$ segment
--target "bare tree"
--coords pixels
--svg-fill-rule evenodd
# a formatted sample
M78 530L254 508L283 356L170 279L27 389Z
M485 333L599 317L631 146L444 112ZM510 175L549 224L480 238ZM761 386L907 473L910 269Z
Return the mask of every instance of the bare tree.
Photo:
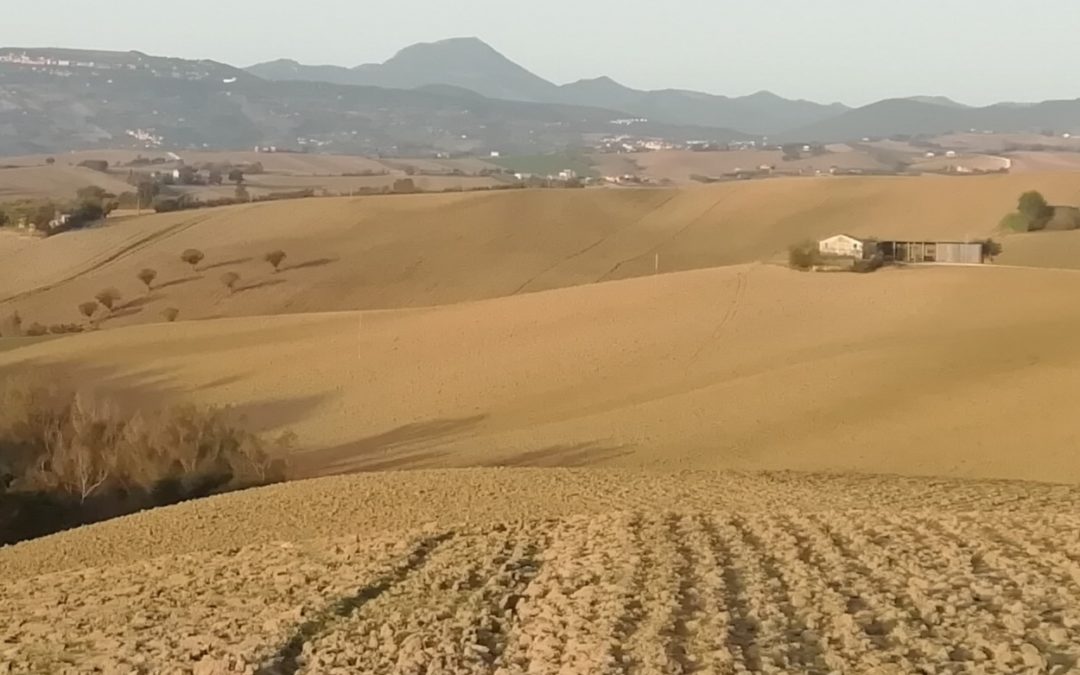
M148 294L152 289L152 285L157 276L156 270L149 268L144 268L137 274L137 278L145 284Z
M279 271L280 265L288 255L285 252L279 249L280 250L275 250L268 253L264 256L264 260L272 265L275 273Z
M235 291L235 288L241 277L235 272L227 272L221 276L221 281L228 289L231 295Z

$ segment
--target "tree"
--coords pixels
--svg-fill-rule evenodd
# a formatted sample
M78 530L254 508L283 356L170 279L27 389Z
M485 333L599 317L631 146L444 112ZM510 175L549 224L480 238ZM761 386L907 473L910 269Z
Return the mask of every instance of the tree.
M6 226L9 222L9 217L5 211L0 210L0 227Z
M226 286L231 294L235 292L235 288L241 277L236 272L227 272L221 276L221 281L224 286Z
M174 322L178 316L179 310L173 307L170 307L163 310L161 314L164 319L169 322Z
M160 187L157 182L150 180L141 180L137 185L137 207L142 208L144 207L149 208L160 191Z
M99 306L97 302L92 302L88 301L82 303L78 306L80 313L88 319L92 319L97 310L98 306Z
M205 258L204 253L197 249L187 249L181 254L180 259L184 262L192 266L193 271L197 271L197 265Z
M1002 253L1003 249L1002 244L991 239L987 239L982 242L982 252L984 257L989 258L993 262L996 257Z
M122 297L119 291L113 288L109 288L99 292L95 297L99 304L109 311L111 313L116 302Z
M1045 226L1046 222L1053 216L1053 209L1042 195L1037 191L1030 191L1021 195L1018 204L1018 211L1027 218L1030 230L1041 229Z
M413 193L417 191L415 183L411 178L396 179L393 184L392 191L399 194Z
M213 169L209 171L208 178L208 183L211 185L216 185L220 186L223 182L223 175L221 171L217 169Z
M76 191L76 196L79 201L83 202L94 201L101 202L107 197L112 195L102 188L96 185L91 185L80 188Z
M279 271L279 266L288 255L282 250L275 250L268 253L264 256L264 260L273 266L275 273Z
M244 174L242 170L234 168L229 171L228 176L228 180L238 185L242 184L244 181Z
M237 184L235 191L235 198L239 201L250 201L250 194L246 187L242 184Z
M156 270L149 268L144 268L137 274L137 278L145 284L148 292L152 289L152 285L157 276Z
M56 159L52 157L48 157L45 161L47 165L51 166L55 164Z

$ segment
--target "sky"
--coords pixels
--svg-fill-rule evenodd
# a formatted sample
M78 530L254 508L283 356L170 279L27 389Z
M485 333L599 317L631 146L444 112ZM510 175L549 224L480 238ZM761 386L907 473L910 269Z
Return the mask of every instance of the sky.
M0 46L33 47L50 46L141 51L156 55L212 59L242 66L283 57L311 64L355 65L383 61L408 44L465 36L477 36L534 73L560 84L605 74L635 89L684 88L734 96L769 90L787 97L860 105L892 96L945 95L969 104L1080 97L1080 81L1071 67L1080 62L1080 0L672 0L537 0L529 3L510 0L187 0L173 4L135 0L52 0L18 4L18 11L2 12Z

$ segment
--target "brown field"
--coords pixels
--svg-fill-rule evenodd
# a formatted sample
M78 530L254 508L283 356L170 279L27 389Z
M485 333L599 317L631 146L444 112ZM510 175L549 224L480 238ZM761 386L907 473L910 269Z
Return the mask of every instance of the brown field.
M1072 152L1015 152L1008 155L1012 162L1012 172L1036 173L1069 171L1074 172L1080 171L1080 152L1074 151Z
M966 239L994 235L1000 218L1014 207L1017 194L1039 187L1053 203L1080 203L1080 188L1067 173L1032 176L991 176L963 179L940 177L783 179L695 187L687 190L551 190L306 200L241 206L128 219L95 229L27 243L12 236L0 238L0 315L17 309L29 321L47 323L77 321L77 305L103 288L117 287L132 304L105 322L107 328L156 320L163 307L177 307L187 319L296 312L428 306L652 274L659 256L660 271L667 272L776 259L791 243L841 232L881 237ZM144 266L159 270L158 288L148 295L134 276ZM261 255L279 247L289 254L282 273L273 274ZM195 246L208 256L197 272L179 261L179 252ZM241 274L244 291L230 296L218 280L227 270Z
M1011 147L1019 145L1038 145L1061 148L1063 150L1080 151L1080 138L1076 137L1066 138L1062 136L1047 136L1040 134L1028 133L1002 134L960 133L937 137L932 141L945 147L974 152L985 152L992 153L1004 151Z
M57 339L0 341L0 377L35 376L146 408L181 401L233 406L258 431L294 430L301 440L292 460L299 481L157 509L0 549L0 672L387 673L1067 673L1080 662L1080 471L1074 406L1080 395L1080 272L1068 269L1076 232L1008 235L999 266L886 269L871 275L798 273L772 263L792 242L841 232L902 238L1002 237L996 225L1024 189L1041 189L1053 203L1080 203L1080 189L1069 173L971 177L777 179L670 190L554 190L302 200L132 218L43 240L0 236L0 317L17 309L27 322L75 321L77 303L112 285L126 296L103 330ZM176 256L192 245L208 253L200 269L191 271ZM141 291L134 273L147 266L160 270L156 289ZM278 274L260 259L272 247L290 253ZM241 290L230 295L217 280L227 270L241 274ZM154 323L168 305L181 308L181 322Z
M608 176L617 176L629 173L657 181L667 179L677 184L692 184L691 175L714 177L739 170L756 170L763 165L773 166L779 171L820 171L827 174L832 167L847 169L891 169L866 153L858 151L840 152L785 162L780 150L704 152L673 150L629 154L598 154L592 156L598 174Z
M131 190L131 186L118 177L85 168L72 166L40 166L24 168L8 168L0 169L0 202L11 201L22 199L73 199L77 190L91 185L95 185L116 194Z
M13 672L171 671L184 668L199 672L460 672L464 673L921 672L950 663L950 672L1065 673L1077 660L1080 634L1077 491L1035 485L787 475L612 474L601 471L474 471L356 476L273 487L161 509L0 550L6 582L0 586L0 629L7 639L3 658ZM405 529L379 535L376 520ZM688 511L688 503L721 510Z

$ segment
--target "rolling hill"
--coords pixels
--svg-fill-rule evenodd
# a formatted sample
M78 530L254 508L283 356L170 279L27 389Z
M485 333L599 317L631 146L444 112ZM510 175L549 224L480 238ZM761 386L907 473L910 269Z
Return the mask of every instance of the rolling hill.
M971 130L1005 132L1052 130L1076 132L1080 131L1080 100L1048 101L1021 107L1005 104L999 104L980 108L962 107L935 99L916 98L912 99L889 99L844 112L828 119L783 133L780 137L787 140L828 142L850 140L865 137L886 137L896 135L924 135L931 136Z
M158 320L163 307L177 307L186 319L302 312L421 307L653 274L658 261L661 272L774 260L796 242L843 232L877 237L971 239L997 235L996 226L1021 192L1037 187L1054 203L1080 203L1076 181L1068 174L987 176L960 180L944 177L780 179L665 190L548 190L358 198L331 198L248 205L120 220L104 227L33 241L10 235L0 240L0 316L18 309L28 324L78 321L77 306L108 286L119 289L129 304L103 323L106 328ZM274 274L261 255L279 247L289 255L281 273ZM208 258L194 271L177 258L187 248L201 248ZM158 286L149 295L135 276L145 266L159 271ZM241 275L241 292L229 295L218 279L227 271Z

